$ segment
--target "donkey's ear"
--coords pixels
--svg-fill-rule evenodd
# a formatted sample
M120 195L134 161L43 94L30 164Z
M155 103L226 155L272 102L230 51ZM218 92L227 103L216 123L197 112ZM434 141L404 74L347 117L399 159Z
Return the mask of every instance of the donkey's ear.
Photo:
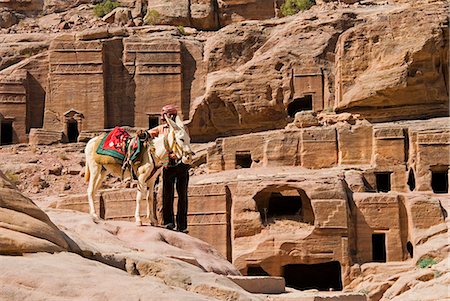
M174 122L170 117L169 119L166 115L165 118L166 121L169 125L171 127L175 130L179 130L180 129L176 122ZM178 119L178 116L177 117Z
M180 117L177 115L175 119L175 121L179 128L184 130L184 124Z

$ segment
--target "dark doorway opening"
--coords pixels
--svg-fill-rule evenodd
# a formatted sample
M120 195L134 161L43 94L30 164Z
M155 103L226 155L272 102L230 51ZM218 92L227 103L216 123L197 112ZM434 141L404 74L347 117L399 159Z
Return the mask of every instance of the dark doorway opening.
M78 127L78 122L75 120L70 120L68 121L67 122L67 133L68 139L70 143L75 142L77 142L79 134Z
M336 261L318 264L297 264L287 265L283 267L283 275L286 282L286 286L302 290L311 289L315 289L323 291L335 290L339 291L342 290L341 269L340 263Z
M413 258L413 246L411 242L409 240L406 245L406 248L410 256L410 258Z
M149 124L148 128L151 129L159 125L159 120L160 120L159 116L149 116Z
M376 182L377 192L389 192L391 189L391 173L389 172L383 172L381 173L375 173L376 178Z
M375 262L386 262L386 246L385 239L386 241L385 234L383 233L380 233L376 234L372 234L372 261Z
M410 169L408 177L408 181L407 183L409 187L410 192L411 191L414 191L416 185L415 182L415 177L413 169Z
M13 128L12 121L2 121L1 124L1 132L0 130L1 138L0 145L5 145L12 144L13 142Z
M248 266L247 269L247 276L270 276L262 267L258 266Z
M302 207L301 196L284 196L279 192L272 192L269 199L269 204L267 213L267 217L295 215L299 214Z
M432 189L434 193L448 193L448 171L446 170L444 171L432 171L432 178L431 183Z
M296 112L311 110L313 109L312 104L312 95L306 95L302 98L298 98L294 99L288 106L287 109L288 115L291 117L295 117Z
M236 152L235 157L235 167L236 169L245 168L250 168L252 163L251 153L249 151L246 151L242 152Z

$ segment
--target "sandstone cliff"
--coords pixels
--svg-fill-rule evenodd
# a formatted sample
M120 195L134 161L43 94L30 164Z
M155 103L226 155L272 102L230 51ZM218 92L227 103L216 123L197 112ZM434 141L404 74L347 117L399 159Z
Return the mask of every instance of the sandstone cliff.
M388 3L375 2L363 5L324 3L291 17L233 23L217 31L203 32L190 28L163 26L133 27L134 19L124 28L117 24L108 24L92 17L92 6L80 5L61 14L46 15L37 20L27 19L20 24L9 28L10 32L45 30L49 32L69 32L74 40L95 42L100 52L105 51L98 83L107 88L96 88L100 93L94 97L105 110L112 110L119 105L121 117L114 117L115 112L104 112L115 120L99 120L98 126L86 119L80 131L126 124L139 127L147 127L147 117L157 113L157 108L169 101L179 105L185 119L189 119L189 127L195 141L211 141L217 137L286 127L297 111L306 109L321 112L350 112L374 122L442 116L448 115L448 3L441 1L416 1L412 3L392 1ZM35 53L45 54L54 36L50 35L6 33L0 37L3 41L1 68L12 67L0 72L4 78L19 69L36 77L48 103L49 120L56 118L63 120L64 116L54 117L53 103L58 107L61 100L52 96L70 93L72 88L64 84L50 85L40 79L48 76L51 82L58 77L55 72L39 68L39 75L26 64L16 64L24 59L33 63ZM181 3L150 1L149 5L172 12L167 24L203 27L195 23L207 23L210 2L189 2L184 9ZM18 140L22 141L31 127L64 130L63 125L42 121L43 111L35 121L26 121ZM69 67L63 55L49 64L57 68L81 69L92 61L79 58L72 63L80 66ZM83 91L87 98L77 104L66 103L59 115L75 107L81 114L86 108L91 92ZM132 45L158 45L157 55L144 57L143 50L134 49ZM172 58L165 45L179 45L180 59ZM44 102L34 98L32 91L27 92L29 103ZM77 47L88 47L88 42L76 43L72 52L77 53ZM198 20L190 16L197 11L191 7L196 6L200 12ZM141 52L135 62L129 54L136 51ZM226 1L221 4L231 9L245 2L226 5ZM79 34L88 25L99 27ZM140 6L136 3L127 3L132 10ZM57 46L49 52L62 52ZM143 69L153 66L150 72ZM151 105L144 99L152 99Z

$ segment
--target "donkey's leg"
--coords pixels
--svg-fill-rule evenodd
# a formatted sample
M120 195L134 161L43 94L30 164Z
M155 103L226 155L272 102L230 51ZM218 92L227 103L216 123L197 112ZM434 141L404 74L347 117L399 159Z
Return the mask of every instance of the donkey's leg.
M157 201L154 196L155 188L155 184L157 180L161 173L162 169L160 167L147 182L148 191L147 194L147 218L149 218L151 225L155 225L154 226L158 225L157 217L156 214L157 207L156 205Z
M154 175L151 179L147 181L147 188L148 186L147 193L147 199L146 197L147 205L147 218L149 218L150 222L151 225L155 226L157 225L156 210L155 206L154 189L155 182L157 178L157 175Z
M140 203L143 198L143 196L147 191L147 184L146 182L148 174L145 172L141 173L139 173L138 178L137 189L136 202L135 217L135 221L136 225L141 226L142 224L141 218L140 215Z
M102 179L104 176L104 172L102 175L102 166L94 162L94 163L90 164L89 168L90 174L88 189L87 193L88 195L89 207L89 211L92 216L93 216L94 220L98 220L98 216L95 212L95 208L94 203L95 195L100 185L101 185Z

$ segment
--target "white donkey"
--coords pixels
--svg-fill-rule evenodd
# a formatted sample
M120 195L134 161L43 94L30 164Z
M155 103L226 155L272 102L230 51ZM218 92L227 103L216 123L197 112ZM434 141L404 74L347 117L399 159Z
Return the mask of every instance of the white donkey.
M175 122L167 117L166 120L169 125L169 130L166 136L161 135L153 139L153 146L150 140L145 140L142 150L142 156L139 164L134 166L138 183L136 200L135 221L137 225L142 225L140 214L140 202L145 194L146 195L148 186L152 190L158 171L162 166L167 157L167 151L173 152L179 160L186 164L191 164L193 153L190 146L190 138L185 129L182 120L177 116ZM86 169L85 178L89 183L87 192L88 196L90 213L94 219L99 219L95 212L94 201L95 195L108 173L120 177L122 176L122 164L118 163L113 160L100 160L99 158L104 157L96 154L96 149L104 135L92 138L85 147L86 165ZM156 223L156 216L154 209L153 190L147 198L147 215L151 220L152 225ZM123 176L130 176L130 172L128 169ZM152 205L151 207L149 198L151 198Z

